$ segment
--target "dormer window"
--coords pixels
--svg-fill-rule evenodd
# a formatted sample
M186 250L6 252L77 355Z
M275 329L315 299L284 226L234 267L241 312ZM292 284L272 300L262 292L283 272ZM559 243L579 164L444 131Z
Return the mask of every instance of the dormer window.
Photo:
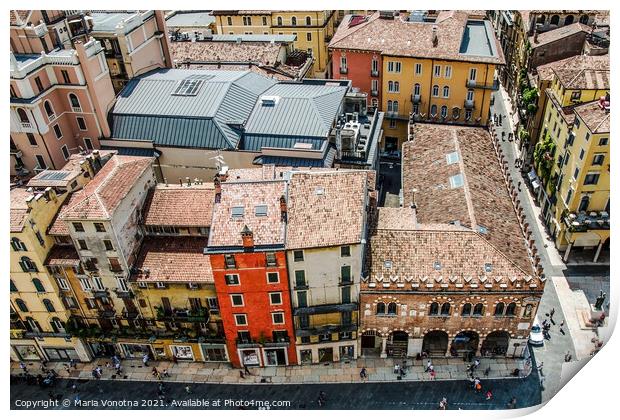
M267 205L259 205L255 206L255 215L258 216L267 216Z
M440 262L438 261L437 261L433 264L433 268L436 270L441 270L442 267Z
M392 261L390 260L385 260L384 263L384 267L390 269L392 268Z
M231 214L232 217L235 218L243 218L244 214L244 207L232 207Z

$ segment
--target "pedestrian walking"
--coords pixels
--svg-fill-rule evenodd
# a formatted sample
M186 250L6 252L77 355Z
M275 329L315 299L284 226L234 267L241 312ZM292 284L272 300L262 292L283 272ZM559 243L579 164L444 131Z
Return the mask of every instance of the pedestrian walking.
M570 351L566 353L565 358L565 362L570 362L572 360L572 356L570 352Z
M91 372L92 375L94 379L99 379L97 373L97 372L94 368Z
M107 367L105 368L109 368L107 369L111 368L111 363L108 361L107 361L105 366Z
M500 127L502 124L502 117L501 113L498 117Z
M436 376L435 370L431 370L429 376L430 376L430 380L435 380Z
M555 308L552 308L549 314L550 314L550 317L552 320L555 312Z
M26 364L22 361L20 361L19 366L23 371L25 373L27 373L28 372Z
M426 365L425 372L427 372L431 369L432 365L432 364L431 360L428 360Z
M480 364L480 360L478 359L477 358L474 362L473 368L474 370L478 368Z
M142 360L145 367L148 367L149 356L148 354L144 354L143 358Z
M246 365L244 365L244 372L249 375L251 375L251 373Z
M360 371L360 377L362 381L366 381L364 380L368 377L367 376L366 368L363 367Z
M162 372L162 376L165 377L170 377L170 375L167 370L168 369L164 369Z
M447 408L447 401L446 397L443 397L439 404L439 409L444 410L448 409Z
M491 367L489 366L485 369L484 374L484 376L487 377L489 376L491 369Z
M562 335L566 335L566 334L563 328L564 324L564 321L562 321L562 323L560 325L559 330Z
M71 372L71 369L69 365L65 365L64 369L66 370L68 376L70 376Z
M101 379L103 371L101 367L99 366L94 370L98 373L97 374L98 379Z
M241 380L242 379L245 379L245 376L243 371L239 371L240 375Z
M398 363L394 365L394 374L398 374L400 370L400 366Z
M488 390L486 394L486 400L490 400L492 399L492 395L493 395L491 391L492 390Z
M521 191L521 186L522 182L520 180L518 183L518 191Z
M158 375L158 371L156 367L153 367L152 370L152 374L153 376L157 376Z

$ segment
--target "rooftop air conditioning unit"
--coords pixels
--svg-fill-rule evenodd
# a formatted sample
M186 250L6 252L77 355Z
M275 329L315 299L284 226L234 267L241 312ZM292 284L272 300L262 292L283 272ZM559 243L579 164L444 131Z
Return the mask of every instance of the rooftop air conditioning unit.
M262 106L275 106L279 100L279 97L277 96L262 96L260 99Z

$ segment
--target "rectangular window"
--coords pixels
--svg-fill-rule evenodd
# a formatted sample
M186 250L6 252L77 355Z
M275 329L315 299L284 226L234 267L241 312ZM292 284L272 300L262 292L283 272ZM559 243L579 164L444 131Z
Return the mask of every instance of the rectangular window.
M297 304L299 308L307 307L307 292L305 291L298 291L297 294Z
M298 287L306 287L305 272L304 270L295 270L295 286Z
M63 76L64 83L69 84L71 83L71 80L69 74L67 70L61 70L62 78Z
M271 272L267 273L267 282L272 284L277 283L279 283L279 274L276 272Z
M61 151L65 160L68 160L70 156L70 154L66 145L64 145L61 147Z
M267 26L268 25L267 22L267 17L263 16L262 19L262 24L263 26Z
M448 65L446 66L445 67L444 74L446 79L450 79L451 77L452 67Z
M69 290L70 288L69 284L66 279L59 277L57 277L55 278L58 285L61 290Z
M575 180L578 178L580 170L578 169L580 168L575 168L574 174L573 177Z
M76 232L84 232L84 228L82 224L83 223L77 222L73 222L72 224Z
M434 76L436 77L440 77L441 75L441 66L439 65L435 65L434 68Z
M251 337L249 331L238 331L238 338L239 342L246 343L250 342L251 341Z
M573 191L572 186L568 191L566 197L566 205L569 206L570 206L570 202L572 197Z
M374 79L372 79L371 82L371 90L374 92L378 92L378 80Z
M346 56L341 56L340 59L340 66L341 70L345 70L346 72L347 66L347 61Z
M121 276L117 276L116 279L118 288L122 291L129 291L129 288L127 282L125 278Z
M471 81L475 81L477 78L477 69L475 68L471 68L469 74L469 80Z
M85 138L83 139L85 147L88 150L93 150L93 147L92 142L90 138Z
M341 317L342 326L343 325L351 325L352 319L352 313L349 311L345 311L347 312L342 312Z
M371 68L373 73L377 74L378 72L378 60L374 59L371 62Z
M43 85L41 81L40 77L36 76L38 77L35 77L35 82L39 93L43 91L44 90Z
M312 41L312 35L309 31L306 35L307 41L310 41L308 42Z
M219 303L217 299L217 297L208 297L207 299L207 303L211 313L219 313Z
M420 63L416 63L415 66L415 74L417 75L421 75L422 73L422 64Z
M345 283L343 284L349 283L352 281L351 274L351 267L349 266L342 266L341 269L341 283Z
M595 185L598 183L600 175L597 173L589 173L588 175L587 173L584 179L584 185Z
M600 138L599 142L599 146L603 146L608 145L608 143L609 139L607 138Z
M165 283L163 282L156 282L156 288L161 289L166 289L167 287Z
M269 293L270 300L270 304L273 305L278 305L282 304L282 296L280 292Z
M116 272L123 271L123 270L118 258L108 258L109 263L109 267L110 271Z
M226 254L225 257L225 264L226 268L234 268L236 267L234 255L230 254Z
M78 241L79 249L82 250L88 250L88 248L87 244L85 240L79 239Z
M231 297L231 302L233 307L237 307L244 306L243 294L234 294L229 296Z
M106 231L105 227L103 223L99 223L97 222L95 223L94 224L95 230L98 232L106 232Z
M397 127L397 124L395 119L391 118L389 121L389 128L393 128L392 129Z
M592 165L603 165L605 157L605 155L603 154L595 154L593 158Z
M80 277L79 279L81 287L84 291L88 291L92 290L92 285L89 279L85 277Z
M271 314L272 316L272 320L273 324L283 324L285 323L284 318L284 313L282 312L276 312Z
M341 291L341 301L343 304L350 303L351 301L351 287L349 286L345 286L347 287L343 287Z
M247 318L245 314L236 314L234 315L235 319L235 324L238 326L243 326L247 325Z
M579 157L580 160L583 160L585 153L586 152L582 149L581 149Z
M295 250L297 251L293 251L294 259L295 263L296 262L304 261L304 255L303 250Z
M38 146L38 145L34 136L32 133L27 133L27 137L31 146Z
M277 261L275 253L271 252L267 252L269 253L266 253L266 264L268 267L277 265Z
M225 281L227 285L239 285L239 278L238 274L226 274L225 277Z
M350 246L342 246L341 249L341 254L340 252L341 257L350 257L351 255Z
M309 319L309 315L305 314L299 316L299 328L308 328L310 324Z
M105 240L103 241L106 251L113 251L114 249L114 248L111 241L109 240Z
M85 131L87 130L87 125L86 127L85 119L82 117L76 117L77 123L78 126L80 130Z
M61 139L63 136L62 132L58 124L55 124L53 127L54 132L57 139Z

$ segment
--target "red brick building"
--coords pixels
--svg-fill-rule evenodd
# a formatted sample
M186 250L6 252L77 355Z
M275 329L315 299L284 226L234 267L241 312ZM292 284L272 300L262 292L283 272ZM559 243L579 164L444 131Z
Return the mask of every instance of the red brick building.
M286 181L262 181L257 182L226 182L221 185L220 202L215 205L207 253L210 257L230 361L235 367L246 366L268 366L297 364L285 250L286 200Z
M361 26L368 24L371 21L370 16L353 16L348 22L341 25L330 43L330 49L332 56L331 62L333 78L338 78L351 80L353 86L368 95L368 106L374 108L379 107L381 103L382 67L382 58L381 51L375 50L350 49L335 47L331 47L332 44L336 44L339 40L347 36L349 32L357 30Z

